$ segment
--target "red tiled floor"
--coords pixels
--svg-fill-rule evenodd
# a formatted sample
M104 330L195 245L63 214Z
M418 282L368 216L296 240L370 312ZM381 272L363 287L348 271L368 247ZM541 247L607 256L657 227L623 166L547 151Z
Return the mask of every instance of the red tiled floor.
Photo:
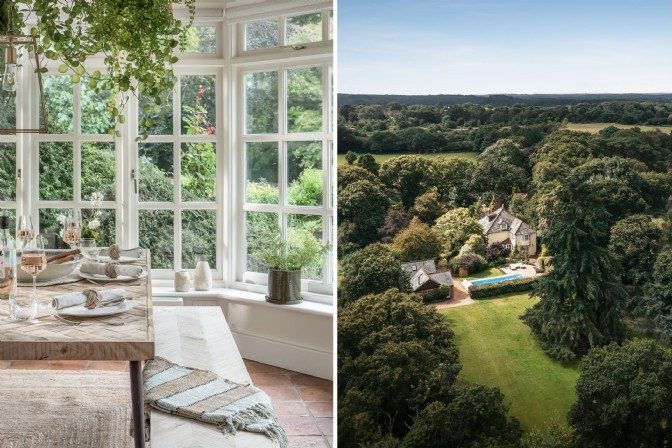
M311 414L308 410L305 403L302 401L284 401L274 400L273 403L277 416L310 416Z
M289 448L329 448L329 446L323 437L319 436L289 436Z
M305 403L313 416L316 417L333 417L333 401L316 401L314 402L307 402Z
M281 400L285 401L290 400L302 400L298 393L293 386L264 386L259 388L267 393L274 403L277 400Z
M291 385L292 383L289 375L284 375L264 373L250 373L252 381L255 386L260 387L266 385Z
M255 373L263 373L286 374L295 374L295 372L269 365L260 363L255 361L248 360L244 360L245 365L247 369L250 374Z
M301 386L324 387L331 388L333 384L331 381L307 375L303 374L290 375L289 377L294 385Z
M333 392L331 387L316 387L308 386L304 387L300 386L296 389L304 401L328 401L333 399Z
M297 435L322 435L316 421L313 417L305 416L307 417L299 416L279 416L278 420L285 430L288 436Z
M327 418L317 418L316 421L318 426L324 435L333 435L333 420L332 416Z

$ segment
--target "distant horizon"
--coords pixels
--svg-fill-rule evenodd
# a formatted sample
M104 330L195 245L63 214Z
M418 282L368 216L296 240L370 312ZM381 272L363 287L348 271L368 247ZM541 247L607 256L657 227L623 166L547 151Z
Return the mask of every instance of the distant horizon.
M672 90L665 92L581 92L559 93L544 92L532 93L514 93L510 92L506 93L429 93L425 94L419 93L370 93L338 92L338 95L354 95L399 96L439 96L443 95L460 96L493 96L497 95L506 96L516 96L549 95L563 95L567 96L572 95L672 95Z

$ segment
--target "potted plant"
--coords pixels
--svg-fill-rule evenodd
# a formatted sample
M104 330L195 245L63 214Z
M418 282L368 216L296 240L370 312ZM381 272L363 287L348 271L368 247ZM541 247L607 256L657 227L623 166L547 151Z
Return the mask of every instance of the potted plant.
M321 244L308 229L293 229L288 232L286 241L280 231L266 235L252 255L263 261L269 267L268 280L268 294L265 299L270 303L281 304L295 304L301 302L301 269L315 263L319 263L322 255L328 251L329 246Z

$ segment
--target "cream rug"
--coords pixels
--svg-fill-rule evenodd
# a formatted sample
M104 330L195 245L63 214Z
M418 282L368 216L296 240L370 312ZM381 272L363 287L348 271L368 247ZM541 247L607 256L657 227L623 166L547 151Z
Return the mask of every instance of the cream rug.
M133 438L128 434L131 417L130 392L130 380L128 372L85 371L13 370L2 369L0 373L0 448L124 448L133 446Z

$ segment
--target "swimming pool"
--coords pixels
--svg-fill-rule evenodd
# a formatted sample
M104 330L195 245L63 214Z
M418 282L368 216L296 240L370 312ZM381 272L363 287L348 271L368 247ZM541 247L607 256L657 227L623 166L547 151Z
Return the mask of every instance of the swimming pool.
M507 281L517 279L524 278L524 276L520 274L512 274L510 275L488 278L477 280L471 282L472 285L477 285L493 283Z

